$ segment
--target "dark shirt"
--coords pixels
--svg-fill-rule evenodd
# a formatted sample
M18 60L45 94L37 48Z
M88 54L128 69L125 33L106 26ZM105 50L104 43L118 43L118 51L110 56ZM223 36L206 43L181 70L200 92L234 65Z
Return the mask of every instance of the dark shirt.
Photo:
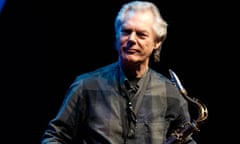
M72 143L85 144L122 144L126 143L131 144L163 144L166 139L167 134L170 127L175 129L190 121L190 117L188 109L188 103L180 94L176 86L168 79L164 76L150 68L149 68L147 73L142 78L138 80L137 84L132 86L122 71L120 66L117 62L112 64L88 73L78 76L69 88L63 103L56 117L50 121L48 126L42 138L42 144L68 144ZM137 120L136 125L135 134L134 138L126 136L129 129L129 122L127 109L128 97L134 107L139 96L140 91L144 90L142 101L136 115ZM144 82L146 85L146 90L142 89ZM134 94L130 97L131 90ZM193 139L190 143L195 143Z

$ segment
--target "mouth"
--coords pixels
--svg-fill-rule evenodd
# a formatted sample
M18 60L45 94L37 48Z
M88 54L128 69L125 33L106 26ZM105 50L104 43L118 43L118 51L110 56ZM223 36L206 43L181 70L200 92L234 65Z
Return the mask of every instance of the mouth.
M128 48L126 47L122 50L125 50L123 51L129 54L138 53L140 52L140 51L136 49L132 48Z
M135 49L129 49L125 52L130 53L138 53L139 51Z

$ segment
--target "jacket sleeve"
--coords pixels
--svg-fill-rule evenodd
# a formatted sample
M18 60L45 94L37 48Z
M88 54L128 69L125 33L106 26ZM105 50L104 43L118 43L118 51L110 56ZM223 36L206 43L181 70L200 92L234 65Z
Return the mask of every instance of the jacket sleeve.
M79 82L75 81L69 88L67 92L66 93L65 98L57 114L49 123L41 139L41 144L66 144L71 143L76 135L78 129L79 132L79 123L81 123L81 119L83 119L84 111L83 104L82 106L83 101L80 96L82 92L81 88L79 86Z

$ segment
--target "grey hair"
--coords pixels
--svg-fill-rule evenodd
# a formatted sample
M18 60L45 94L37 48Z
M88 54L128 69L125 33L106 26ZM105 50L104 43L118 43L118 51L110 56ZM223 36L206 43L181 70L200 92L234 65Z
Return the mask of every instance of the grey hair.
M161 40L162 42L166 39L167 33L167 28L168 24L167 23L162 17L158 8L154 3L146 1L134 1L124 4L118 13L116 18L115 21L114 28L115 26L116 38L120 37L119 36L119 30L122 23L125 17L129 11L134 11L149 10L151 11L155 19L153 25L153 31L155 32L157 41ZM159 62L160 60L160 58L161 44L158 49L154 50L153 54L152 54L154 62Z

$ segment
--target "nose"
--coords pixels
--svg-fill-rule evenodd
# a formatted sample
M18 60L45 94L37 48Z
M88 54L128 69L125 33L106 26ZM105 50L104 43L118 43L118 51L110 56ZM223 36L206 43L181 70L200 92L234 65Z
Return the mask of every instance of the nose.
M136 33L133 32L129 34L129 38L128 39L130 43L136 43Z

